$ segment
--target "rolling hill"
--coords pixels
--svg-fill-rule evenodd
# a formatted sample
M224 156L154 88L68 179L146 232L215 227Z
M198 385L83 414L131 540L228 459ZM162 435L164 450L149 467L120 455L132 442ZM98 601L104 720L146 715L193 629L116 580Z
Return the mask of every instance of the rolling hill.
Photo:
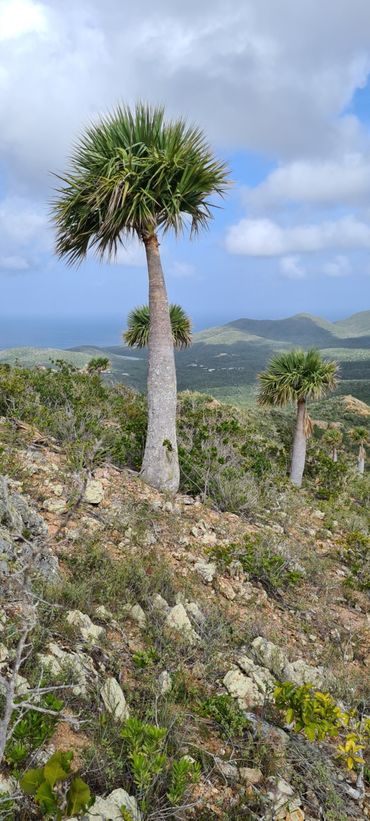
M229 400L238 404L250 404L254 402L257 375L274 353L294 347L318 347L325 356L336 359L340 365L341 381L337 390L338 395L350 394L363 401L370 402L370 311L365 311L336 322L332 322L307 314L300 314L280 320L261 320L242 318L218 327L210 328L194 334L192 348L176 353L179 390L191 389L207 392L221 400ZM49 364L50 359L64 358L81 368L92 356L108 355L112 366L108 378L114 381L123 381L140 391L145 389L147 355L145 351L134 351L124 346L113 346L102 348L90 344L66 350L30 348L5 349L0 352L0 362L13 362L17 360L24 365Z

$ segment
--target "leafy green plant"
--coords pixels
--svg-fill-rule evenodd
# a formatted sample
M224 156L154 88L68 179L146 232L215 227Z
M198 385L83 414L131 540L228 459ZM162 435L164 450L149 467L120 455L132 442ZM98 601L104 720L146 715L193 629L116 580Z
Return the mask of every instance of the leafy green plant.
M122 729L121 734L126 743L127 753L131 766L133 780L141 796L148 791L156 777L163 772L167 762L167 757L163 750L163 745L166 734L166 729L150 724L146 724L136 717L132 717L126 721Z
M341 738L337 746L337 755L346 765L348 769L353 769L355 765L364 763L363 752L369 744L370 734L370 721L360 722L353 713L342 710L336 703L330 694L315 690L310 683L299 686L291 682L285 682L277 685L274 692L275 705L284 712L287 723L292 724L295 732L303 732L310 741Z
M219 725L221 734L224 738L237 737L242 736L244 732L250 725L244 714L239 708L234 699L229 694L220 694L209 697L200 704L200 714L213 720Z
M8 742L5 749L5 761L16 769L28 756L32 751L42 746L43 743L51 737L58 720L57 716L50 715L31 709L25 713L24 717L15 724L13 729L11 738ZM40 706L53 711L60 711L63 706L63 702L50 692L41 698L40 702Z
M189 784L197 781L200 776L200 765L185 756L179 759L170 757L165 747L167 739L167 732L165 728L146 723L135 717L131 717L125 723L121 731L121 735L124 741L132 779L137 791L138 800L141 811L145 813L149 805L153 800L154 792L159 795L164 792L170 804L178 806L182 801Z
M264 538L259 533L252 536L246 535L242 544L216 545L209 549L208 554L224 569L230 565L232 561L238 560L251 580L258 582L272 595L276 594L278 590L284 590L289 587L293 587L299 583L303 577L302 571L296 568L291 560L265 542Z
M343 543L343 548L341 551L341 557L345 562L349 568L350 573L345 582L347 586L365 591L370 590L370 537L359 531L355 531L349 533Z
M170 785L167 795L170 804L174 805L178 805L183 801L189 782L195 783L199 780L201 773L201 768L199 762L193 760L187 756L183 756L183 757L173 762Z
M158 651L153 647L146 650L140 650L133 654L132 659L134 664L137 668L142 669L153 666L159 659Z
M73 752L62 752L58 751L52 755L43 767L30 769L25 773L20 782L20 787L25 794L31 796L39 807L43 817L55 819L55 821L74 815L78 815L92 804L92 797L88 785L78 776L74 776L67 787L64 783L69 779L70 775Z

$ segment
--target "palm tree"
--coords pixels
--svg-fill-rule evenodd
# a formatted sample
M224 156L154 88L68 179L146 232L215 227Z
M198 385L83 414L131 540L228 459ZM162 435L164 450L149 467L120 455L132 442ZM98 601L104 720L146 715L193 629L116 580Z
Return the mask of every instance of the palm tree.
M56 252L70 263L79 263L91 249L101 257L114 257L119 246L135 236L144 244L148 269L150 318L148 380L148 423L146 443L141 476L150 484L160 489L176 492L179 484L179 469L176 430L176 377L173 342L168 302L159 249L159 234L172 231L177 235L188 227L191 237L207 226L212 215L211 195L224 195L228 182L228 168L215 158L201 131L197 128L187 126L182 119L166 123L163 110L139 103L134 110L119 106L112 113L88 128L72 153L70 170L64 177L52 210L57 232Z
M338 462L338 449L342 443L343 439L343 436L340 430L337 428L332 427L327 429L324 434L322 438L323 443L330 449L332 457L333 462Z
M87 369L88 373L92 374L101 373L110 369L111 363L108 357L100 356L91 359L87 364Z
M366 452L365 447L369 440L369 432L366 427L362 426L358 426L353 428L350 433L352 441L359 446L359 449L357 463L357 471L360 476L363 476L365 468L365 464Z
M148 346L150 326L150 314L148 305L143 305L132 310L128 316L127 322L128 326L127 330L123 334L123 339L129 347L142 348ZM171 304L169 308L174 348L185 348L191 346L191 323L189 318L183 308L179 305L175 304Z
M263 406L283 406L292 402L297 404L297 413L290 476L291 482L298 487L301 487L305 463L307 440L312 425L307 413L306 404L308 399L319 399L336 386L337 363L324 360L319 352L315 350L293 350L274 356L269 364L267 370L259 374L260 386L258 401Z

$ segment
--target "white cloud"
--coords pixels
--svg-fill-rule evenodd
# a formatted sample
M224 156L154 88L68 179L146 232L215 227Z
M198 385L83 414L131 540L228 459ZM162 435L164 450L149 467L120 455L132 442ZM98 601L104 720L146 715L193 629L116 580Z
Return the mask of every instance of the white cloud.
M0 152L16 182L46 191L50 184L49 171L63 168L72 142L86 122L122 99L130 103L138 98L165 103L170 114L180 113L201 124L217 143L262 151L284 158L332 156L333 152L358 151L366 138L356 117L342 114L356 89L365 84L370 65L370 5L368 0L356 0L338 9L337 0L300 0L298 16L296 0L282 0L282 5L268 0L234 0L232 7L218 0L190 0L185 4L162 0L158 8L149 0L127 6L119 0L76 0L72 3L62 3L58 0L0 0L3 43L0 58Z
M23 271L29 269L30 265L28 261L24 257L18 256L10 256L6 257L0 257L0 269L8 271Z
M264 182L253 189L249 189L246 193L247 204L259 207L267 207L288 201L319 204L358 203L369 201L370 193L370 159L357 153L347 155L339 159L323 161L298 160L279 167L271 172Z
M342 255L337 255L332 259L327 262L323 265L323 271L327 276L334 277L341 277L346 276L350 274L352 270L351 265L349 260L346 256Z
M17 38L29 33L38 34L45 33L47 29L46 17L44 8L40 3L29 0L2 0L0 7L0 41Z
M200 124L221 152L239 149L263 152L281 164L248 197L250 206L264 208L286 202L365 205L370 198L370 137L356 116L345 112L356 90L365 86L370 68L370 0L352 0L351 4L334 0L300 0L297 15L297 0L235 0L231 5L218 0L190 0L182 4L161 0L158 6L147 0L135 5L115 0L79 0L63 3L58 0L0 0L0 164L6 168L7 200L0 203L0 227L3 257L31 257L35 249L51 247L51 233L46 224L45 212L37 203L48 201L54 182L49 172L64 170L73 142L86 123L122 100L130 104L139 98L154 103L163 102L170 116L180 114ZM262 256L292 257L312 250L369 247L367 224L353 217L319 224L306 216L303 225L283 228L278 221L245 219L229 230L227 244L231 252ZM142 249L130 246L118 253L118 264L140 266L145 262ZM174 263L172 276L191 276L187 262Z
M264 257L286 255L298 253L309 253L331 249L370 248L370 224L361 221L352 216L347 216L337 220L327 221L315 224L303 224L290 227L284 227L269 219L244 219L229 228L226 238L226 246L230 253Z
M306 271L302 265L299 256L293 256L287 256L282 258L279 263L280 270L283 275L284 276L290 279L304 279L306 275Z

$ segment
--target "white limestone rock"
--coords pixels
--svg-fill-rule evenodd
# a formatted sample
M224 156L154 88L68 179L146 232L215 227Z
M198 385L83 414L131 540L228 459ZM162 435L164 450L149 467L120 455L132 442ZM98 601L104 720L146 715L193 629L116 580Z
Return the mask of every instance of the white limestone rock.
M159 676L157 682L158 695L163 696L170 692L172 688L172 680L170 675L168 671L164 670Z
M69 625L76 627L79 631L81 636L87 643L95 643L104 637L105 633L105 629L102 627L93 623L88 615L78 610L73 610L68 612L66 618Z
M101 695L105 708L113 717L114 721L121 722L127 720L129 716L129 709L122 689L114 677L109 677L105 682L101 690Z
M155 594L152 598L152 605L153 609L164 614L168 614L171 608L167 601L159 594Z
M212 562L207 562L203 560L197 561L194 566L194 569L206 584L211 584L216 574L217 570L216 563Z
M136 799L128 794L124 789L120 788L110 793L105 799L98 796L85 817L87 821L122 821L122 815L121 808L123 807L132 815L132 821L141 821L142 817L137 805Z
M67 511L67 501L60 497L51 497L44 500L43 505L43 509L50 513L60 514Z
M90 657L82 653L70 653L63 650L55 642L50 642L47 647L49 652L46 654L39 654L38 657L44 669L49 671L52 675L57 676L68 670L72 679L71 683L75 682L72 692L76 695L84 695L87 691L87 685L88 679L97 679L97 674L92 661Z
M259 635L252 643L254 654L258 662L272 672L276 677L280 678L283 674L284 668L287 662L287 659L282 649L273 643L260 636Z
M166 618L166 626L170 629L182 635L182 636L189 644L194 645L200 640L198 635L193 629L189 618L183 604L180 603L171 608Z
M229 670L226 674L223 680L224 685L231 696L237 699L239 707L243 710L248 710L264 704L264 696L259 690L254 681L239 670Z
M140 628L145 629L147 622L146 615L144 611L140 605L137 603L131 607L128 612L131 619L137 623Z
M104 497L104 489L102 483L98 480L91 479L87 482L84 494L84 501L90 504L95 505L100 504Z

